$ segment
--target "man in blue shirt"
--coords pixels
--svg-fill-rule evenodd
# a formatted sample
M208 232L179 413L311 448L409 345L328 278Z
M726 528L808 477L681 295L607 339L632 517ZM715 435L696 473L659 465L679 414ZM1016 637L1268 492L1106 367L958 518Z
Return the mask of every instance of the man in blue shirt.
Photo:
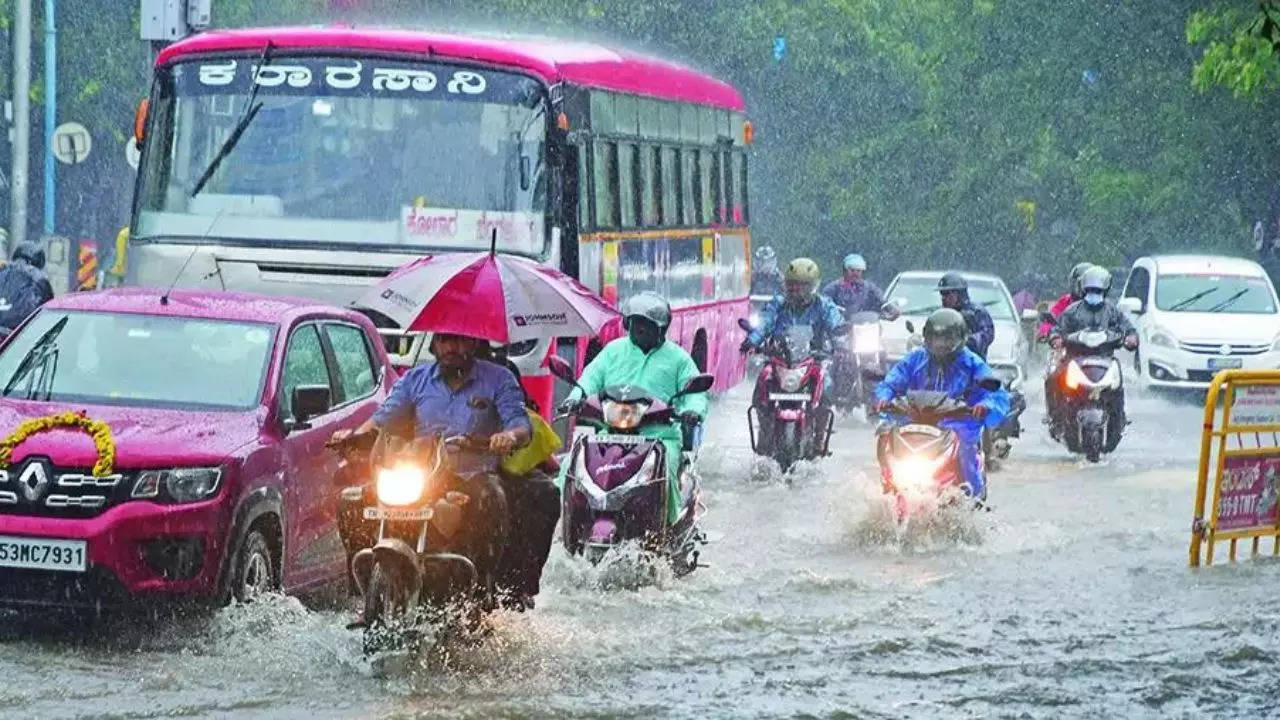
M474 358L480 340L462 335L436 333L429 348L436 361L417 366L400 378L381 407L354 434L361 434L377 430L404 437L475 435L489 436L488 453L460 449L453 459L461 490L471 498L465 507L468 516L462 527L475 532L464 532L457 550L471 559L487 585L492 585L509 534L507 501L496 473L501 456L528 442L532 433L524 403L524 395L514 375L502 366ZM338 430L332 440L339 441L353 433Z

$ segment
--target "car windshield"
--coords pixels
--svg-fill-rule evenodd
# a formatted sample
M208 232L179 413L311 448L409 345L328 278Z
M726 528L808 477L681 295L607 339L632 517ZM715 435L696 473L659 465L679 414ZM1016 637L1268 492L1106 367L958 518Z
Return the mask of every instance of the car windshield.
M1270 285L1265 278L1233 275L1171 274L1160 276L1157 282L1155 302L1158 309L1170 312L1197 312L1253 314L1273 314L1277 312L1275 301Z
M938 279L934 277L902 277L893 284L887 295L891 302L899 303L903 314L918 316L927 315L941 308L941 298L937 289ZM1003 287L993 281L968 278L969 295L972 302L985 308L991 315L994 320L1015 320L1014 309Z
M213 409L247 409L258 405L274 335L273 325L120 313L41 310L0 353L0 387L4 396L45 401L135 406Z
M529 255L544 250L546 95L541 83L524 75L444 64L349 58L291 56L268 58L215 58L179 63L158 73L146 154L142 168L135 239L173 238L247 243L267 237L278 243L399 248L487 248L495 231L500 248ZM250 106L251 82L257 86Z

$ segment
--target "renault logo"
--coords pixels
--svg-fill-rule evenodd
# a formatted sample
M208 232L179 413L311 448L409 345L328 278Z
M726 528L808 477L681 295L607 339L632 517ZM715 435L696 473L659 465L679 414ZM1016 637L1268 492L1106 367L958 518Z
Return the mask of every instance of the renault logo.
M44 463L40 461L30 461L20 474L18 480L20 490L27 501L33 503L38 501L43 495L49 483L49 477Z

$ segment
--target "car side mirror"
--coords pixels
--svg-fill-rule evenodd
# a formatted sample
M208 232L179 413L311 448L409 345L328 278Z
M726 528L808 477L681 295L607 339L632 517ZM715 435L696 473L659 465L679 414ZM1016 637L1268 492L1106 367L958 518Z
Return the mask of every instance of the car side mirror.
M676 395L676 397L707 392L712 389L714 382L714 376L710 374L699 374L690 379L683 389Z
M1040 318L1040 313L1037 309L1031 308L1027 308L1022 311L1021 319L1026 322L1037 322Z
M330 388L326 385L301 385L294 388L291 398L291 407L294 424L292 429L306 429L308 420L328 412L330 405Z
M1134 297L1123 297L1117 304L1120 309L1130 314L1137 315L1142 314L1145 310L1141 299Z

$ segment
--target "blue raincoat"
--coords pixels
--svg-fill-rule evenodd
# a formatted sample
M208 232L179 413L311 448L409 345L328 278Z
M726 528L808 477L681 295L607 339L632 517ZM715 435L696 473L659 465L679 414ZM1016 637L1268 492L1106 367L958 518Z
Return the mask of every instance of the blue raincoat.
M875 390L876 398L887 402L911 390L940 391L954 399L961 400L972 406L982 405L988 408L988 414L982 424L972 418L944 419L940 425L957 433L960 444L962 471L971 497L981 497L985 487L980 461L982 430L984 426L995 429L1009 412L1010 398L1006 389L987 390L977 385L980 380L994 377L990 368L984 360L967 348L961 348L949 366L939 366L932 359L926 349L920 348L911 352L895 365Z

